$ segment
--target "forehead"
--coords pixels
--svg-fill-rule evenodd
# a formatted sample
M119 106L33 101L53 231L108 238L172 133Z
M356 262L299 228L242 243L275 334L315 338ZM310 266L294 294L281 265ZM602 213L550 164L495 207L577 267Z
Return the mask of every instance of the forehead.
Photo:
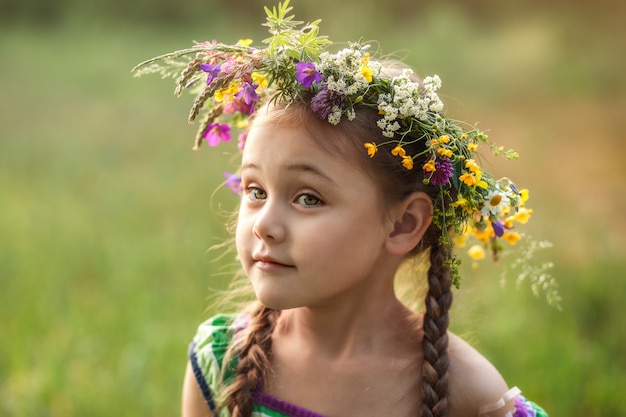
M276 122L267 120L255 124L250 131L244 148L242 162L242 175L260 173L265 177L286 179L295 175L314 176L328 183L339 185L366 187L372 189L376 188L372 178L368 175L363 170L348 153L330 149L319 144L320 140L332 140L336 138L328 137L315 137L306 129L293 123Z
M243 152L243 165L251 162L268 164L272 162L284 163L297 161L316 160L323 162L327 160L339 162L339 156L325 147L320 145L320 140L310 133L309 129L295 123L265 118L256 120L249 132Z
M335 126L326 121L319 118L303 103L293 103L286 107L268 105L256 113L250 133L255 136L255 130L262 129L276 129L291 130L292 135L308 142L308 146L317 148L326 152L332 157L341 157L349 164L358 165L367 170L363 157L367 155L363 144L365 140L356 140L350 133L349 126L342 124ZM363 136L361 131L358 136Z
M345 120L336 126L331 124L327 121L319 119L308 107L305 103L299 103L295 102L286 107L278 105L268 105L255 113L248 137L250 144L246 143L244 150L244 158L246 158L246 149L255 142L264 142L264 148L267 152L273 149L280 153L288 145L305 146L302 152L309 156L315 151L316 157L325 157L339 160L344 165L373 181L375 186L382 192L384 188L379 177L377 166L368 155L364 143L374 140L370 129L363 119L352 121ZM276 136L279 131L293 140L299 142L283 144L277 141L265 140Z
M304 111L294 108L277 108L267 107L256 113L248 135L244 149L244 157L249 147L256 147L260 141L265 149L271 149L278 152L286 148L297 147L305 147L310 150L325 151L332 157L337 154L326 146L329 141L334 142L336 147L342 140L330 129L325 129L315 120L311 120ZM283 137L288 140L282 141Z

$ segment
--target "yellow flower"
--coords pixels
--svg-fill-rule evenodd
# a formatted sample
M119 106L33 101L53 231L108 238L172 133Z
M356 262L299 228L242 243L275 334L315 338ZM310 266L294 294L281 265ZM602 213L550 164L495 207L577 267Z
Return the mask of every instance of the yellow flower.
M450 139L448 135L443 135L439 137L439 143L449 143L450 141Z
M476 179L474 175L470 173L463 173L459 178L459 180L469 186L475 186L477 182L476 183Z
M362 66L361 67L361 73L368 83L371 83L373 78L373 71L369 66L365 65L364 65Z
M406 156L406 151L399 145L397 145L391 152L392 155L397 156L403 157Z
M409 156L402 156L402 165L408 170L412 170L413 168L413 159Z
M520 189L520 194L521 202L523 203L527 201L529 197L529 190L527 189L522 189L521 191Z
M453 204L454 207L460 207L458 206L464 207L467 203L467 199L463 197L463 196L459 194L456 201Z
M245 39L240 39L237 43L238 45L246 47L251 45L253 41L252 39L247 38Z
M467 140L467 135L468 134L464 133L462 135L461 133L460 139L463 140Z
M514 224L514 220L515 220L513 216L508 216L510 217L506 217L503 222L503 226L508 229L512 228Z
M482 180L481 181L482 175L482 171L478 170L477 169L475 173L476 175L476 185L479 187L486 189L488 189L488 185L486 181Z
M484 248L480 245L474 245L468 249L468 255L474 260L481 260L485 258L486 254Z
M534 210L522 207L514 215L515 220L523 224L527 223L531 216Z
M465 247L465 246L467 242L467 236L463 235L458 235L453 238L453 242L456 246L461 247Z
M250 75L252 75L253 83L258 85L257 89L260 90L265 88L268 86L268 82L266 77L262 74L255 72L254 72Z
M479 168L478 164L472 159L468 159L465 163L465 167L469 169L471 173L472 172L476 172Z
M454 155L453 154L452 150L444 148L439 148L437 151L438 154L450 158Z
M513 245L518 241L522 238L521 237L519 233L512 231L505 231L503 235L502 234L502 238L510 244Z
M362 63L361 70L360 68L361 73L368 83L371 83L372 81L373 70L369 67L370 54L369 53L365 53L361 59L361 65Z
M368 155L371 158L375 155L378 150L378 149L375 143L371 142L366 142L368 143L364 143L364 147L367 149Z
M495 231L494 233L493 228L490 223L483 231L476 229L474 232L475 237L482 242L487 243L493 238L495 237Z
M431 147L435 148L435 149L439 147L439 141L436 139L431 139L430 142L429 141Z
M427 172L435 172L436 170L435 163L433 159L431 159L422 166L423 170Z
M234 96L238 93L238 87L236 83L232 82L231 82L228 87L221 89L217 90L214 95L217 102L221 102L225 100L232 100Z
M478 144L474 143L469 143L467 146L468 150L472 152L473 152L477 151L478 147Z
M469 186L477 186L485 189L489 188L488 187L487 181L481 180L482 176L482 171L476 169L474 173L463 173L459 178L459 180Z

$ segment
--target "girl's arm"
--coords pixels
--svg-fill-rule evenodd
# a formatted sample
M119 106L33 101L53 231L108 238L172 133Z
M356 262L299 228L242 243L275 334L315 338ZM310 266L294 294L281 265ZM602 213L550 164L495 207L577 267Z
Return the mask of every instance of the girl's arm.
M190 363L188 363L185 374L183 386L182 401L182 417L213 417L213 415L209 409L203 397L195 377Z

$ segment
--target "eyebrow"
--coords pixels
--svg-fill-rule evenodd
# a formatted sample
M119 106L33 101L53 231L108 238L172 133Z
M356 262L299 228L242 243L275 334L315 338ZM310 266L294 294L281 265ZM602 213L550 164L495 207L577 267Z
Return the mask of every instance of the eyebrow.
M294 163L290 164L284 164L279 167L281 170L290 171L310 173L329 183L335 184L336 183L331 177L324 173L324 172L314 165L305 163ZM257 164L251 163L243 163L241 170L242 172L247 169L253 169L257 170L261 168Z

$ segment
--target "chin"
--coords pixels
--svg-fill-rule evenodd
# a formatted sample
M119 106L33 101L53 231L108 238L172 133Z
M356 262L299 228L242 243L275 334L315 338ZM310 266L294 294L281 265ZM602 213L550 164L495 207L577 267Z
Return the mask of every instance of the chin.
M265 306L272 309L277 310L286 310L301 306L293 302L294 300L283 295L277 294L271 294L265 293L261 291L255 291L256 296L259 301Z

